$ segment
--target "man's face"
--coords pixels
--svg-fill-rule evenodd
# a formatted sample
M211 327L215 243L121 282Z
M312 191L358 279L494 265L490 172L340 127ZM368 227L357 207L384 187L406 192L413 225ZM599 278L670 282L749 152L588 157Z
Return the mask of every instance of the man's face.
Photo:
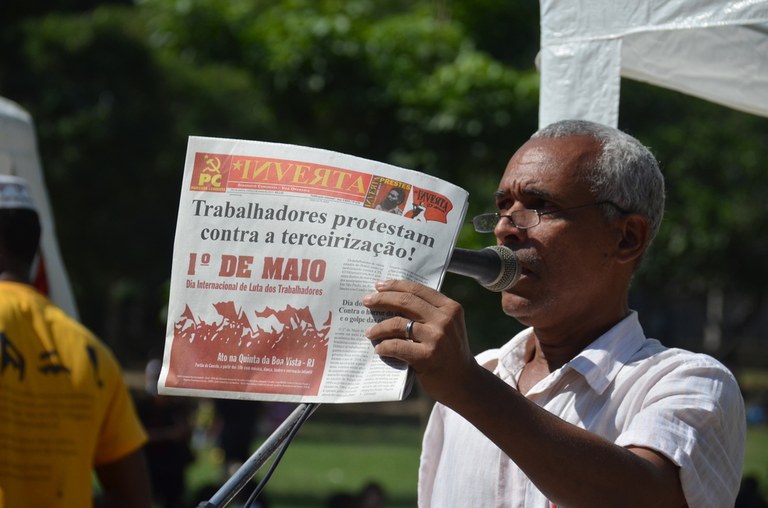
M537 328L562 325L584 317L608 299L615 297L619 286L611 280L610 268L618 232L601 215L598 206L542 215L537 226L522 231L505 218L500 220L494 231L498 244L508 246L516 252L522 264L522 277L514 287L502 294L502 309L523 323ZM575 136L558 139L544 139L529 141L513 155L500 182L496 198L497 210L504 214L523 209L550 211L596 203L584 179L584 168L599 152L599 143L589 137Z
M400 199L400 195L395 189L389 191L387 198L388 203L393 206L399 204Z

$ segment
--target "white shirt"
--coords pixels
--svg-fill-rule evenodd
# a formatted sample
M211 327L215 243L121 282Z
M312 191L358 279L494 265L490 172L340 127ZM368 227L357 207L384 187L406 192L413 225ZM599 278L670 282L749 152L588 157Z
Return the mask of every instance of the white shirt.
M640 446L658 451L680 467L681 482L689 508L732 507L740 484L746 426L743 400L736 380L724 366L709 356L664 347L657 340L645 338L636 313L632 313L595 341L571 361L542 380L528 392L527 397L550 412L579 427L587 429L621 446ZM424 436L419 475L419 508L465 508L470 507L549 508L553 506L506 455L474 427L455 412L438 403L434 407ZM520 333L500 349L487 351L476 357L481 364L493 358L499 359L494 373L515 388L527 354L533 346L532 330L528 329Z

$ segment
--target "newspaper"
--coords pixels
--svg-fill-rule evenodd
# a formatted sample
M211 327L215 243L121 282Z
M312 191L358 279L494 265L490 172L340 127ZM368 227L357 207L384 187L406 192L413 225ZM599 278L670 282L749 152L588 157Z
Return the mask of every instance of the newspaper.
M415 280L436 289L440 286L466 212L467 192L455 185L418 172L331 151L292 145L229 139L189 137L174 246L165 350L159 388L162 394L272 401L337 403L400 400L407 394L409 375L405 363L377 356L363 332L375 322L391 315L371 312L362 305L362 296L373 291L375 280L394 278Z

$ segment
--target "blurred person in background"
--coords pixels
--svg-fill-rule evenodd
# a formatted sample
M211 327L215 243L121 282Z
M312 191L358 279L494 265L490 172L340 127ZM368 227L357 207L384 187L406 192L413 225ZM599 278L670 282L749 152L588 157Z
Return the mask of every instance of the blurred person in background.
M234 474L251 455L254 442L258 434L258 424L262 414L262 403L257 401L234 399L214 399L215 416L214 421L214 431L217 445L223 453L223 474L228 477Z
M26 182L18 177L0 175L0 415L0 508L66 508L100 506L115 508L149 508L151 504L150 484L142 448L147 438L136 413L120 367L110 350L84 327L57 307L31 285L30 272L39 250L41 225ZM92 477L94 470L101 490L94 500Z
M186 482L186 469L194 460L191 443L194 426L193 418L196 410L196 399L190 398L159 395L157 386L163 361L158 358L151 358L145 368L145 392L136 395L136 404L139 416L146 429L149 438L145 450L152 486L154 500L161 508L180 508L185 506Z

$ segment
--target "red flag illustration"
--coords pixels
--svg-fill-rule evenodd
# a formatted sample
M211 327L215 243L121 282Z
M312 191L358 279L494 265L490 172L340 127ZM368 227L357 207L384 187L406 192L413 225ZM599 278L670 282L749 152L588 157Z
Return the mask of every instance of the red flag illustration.
M453 206L449 199L440 194L423 189L413 187L413 195L411 209L405 213L405 217L418 220L433 221L447 223L447 214L452 210Z
M238 322L238 314L233 301L229 301L227 302L223 302L213 303L214 307L221 316L231 321Z
M194 315L189 306L190 305L185 305L185 308L182 314L181 313L181 318L185 318L190 320L194 322L196 321L196 319Z

